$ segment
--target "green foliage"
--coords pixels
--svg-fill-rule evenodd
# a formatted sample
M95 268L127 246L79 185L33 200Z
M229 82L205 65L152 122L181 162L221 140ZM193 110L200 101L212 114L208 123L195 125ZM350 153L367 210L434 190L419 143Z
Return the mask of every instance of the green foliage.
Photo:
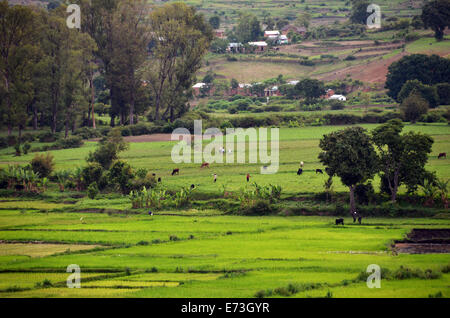
M376 153L369 137L364 129L360 127L352 127L325 135L320 141L319 146L323 151L319 155L319 160L327 167L326 171L329 176L337 175L341 180L343 184L349 187L350 191L350 214L355 210L354 193L356 185L371 179L378 170L378 161Z
M434 85L434 84L447 82L450 77L450 60L436 55L412 54L401 58L400 60L393 63L389 66L385 87L389 89L388 94L393 99L398 100L398 95L402 87L407 81L416 79L426 85Z
M87 189L89 199L96 199L94 198L98 195L99 191L97 184L98 183L94 181L89 185Z
M432 1L425 3L422 9L422 13L421 18L424 24L425 28L431 28L435 33L435 38L439 40L443 40L444 32L445 28L450 26L450 1L446 0L432 0Z
M418 80L414 79L415 80L408 80L402 87L397 97L397 99L400 103L410 95L413 90L420 94L428 103L431 108L436 108L439 104L439 96L437 92L437 88L435 86L431 86L423 84Z
M116 160L112 165L108 172L108 176L110 183L117 186L123 194L127 194L130 190L132 186L131 187L131 182L134 178L134 174L133 170L129 164L120 160Z
M107 137L100 142L97 148L94 152L91 152L86 160L89 162L96 162L100 164L104 169L109 169L113 162L118 159L118 155L119 153L128 149L129 145L123 138L119 129L114 129L109 132Z
M428 112L429 104L421 95L417 90L413 89L409 95L402 102L400 106L400 110L403 117L406 121L410 121L414 124L420 117Z
M83 144L82 138L78 136L71 136L73 137L68 137L63 139L59 139L55 144L55 147L58 149L80 148Z
M54 156L50 153L45 154L47 155L41 154L36 154L34 158L32 159L30 164L32 169L35 173L39 174L40 177L48 177L53 172L54 168Z

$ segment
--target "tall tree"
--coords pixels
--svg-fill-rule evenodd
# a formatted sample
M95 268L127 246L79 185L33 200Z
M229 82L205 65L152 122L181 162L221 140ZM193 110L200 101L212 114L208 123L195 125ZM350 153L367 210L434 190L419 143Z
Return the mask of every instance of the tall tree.
M154 120L166 119L173 120L187 111L187 97L193 83L195 74L202 64L202 58L206 53L213 38L211 26L207 23L202 15L197 13L195 9L182 3L174 3L165 5L154 10L150 15L151 40L152 46L150 54L150 59L145 66L144 78L148 84L154 105Z
M339 177L344 185L349 188L350 196L350 213L352 214L356 211L354 194L356 185L363 183L373 178L378 169L378 162L376 153L372 144L370 138L365 129L358 127L353 127L342 130L336 131L324 136L320 141L319 146L324 151L319 154L319 159L327 168L327 174L331 177L335 175Z
M315 79L311 79L307 78L302 80L295 85L295 89L298 93L298 94L306 99L306 103L311 104L316 99L323 95L324 95L325 91L324 83L322 81Z
M29 7L21 6L9 6L8 1L4 0L0 2L0 73L2 77L4 98L0 105L2 111L5 115L5 119L8 129L8 134L10 135L13 127L19 120L23 118L23 100L20 92L23 88L26 72L30 70L29 65L31 63L30 50L35 35L34 20L34 15L32 11Z
M252 41L257 41L261 37L262 33L260 23L257 18L257 17L251 14L245 13L240 16L236 29L235 33L237 38L239 42L246 43Z
M144 1L127 0L119 4L118 10L113 20L113 40L116 44L114 48L114 53L112 59L112 67L116 74L116 79L118 82L118 87L121 89L128 112L129 121L130 125L135 123L135 115L137 95L142 84L141 75L137 72L146 59L148 45L151 33L145 20L148 14L148 11ZM124 116L124 111L121 115Z
M404 125L400 119L392 119L386 123L375 128L372 132L372 138L377 148L382 172L382 185L387 183L392 202L396 201L399 186L403 183L407 184L409 188L414 188L423 178L426 172L424 167L428 159L428 155L431 151L433 140L430 136L412 132L401 135Z
M428 85L433 85L439 83L447 82L450 77L450 60L436 55L429 56L424 54L414 54L402 57L399 61L393 62L389 67L385 86L388 90L388 95L394 99L398 100L398 94L406 81L417 79L422 83Z
M434 0L424 4L422 11L421 18L426 28L431 28L435 33L435 38L439 41L443 39L445 27L450 27L450 0Z

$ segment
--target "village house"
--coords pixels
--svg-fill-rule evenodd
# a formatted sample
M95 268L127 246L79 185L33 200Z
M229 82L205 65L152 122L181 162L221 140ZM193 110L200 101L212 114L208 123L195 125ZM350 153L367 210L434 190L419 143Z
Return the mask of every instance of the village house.
M208 85L205 83L197 83L191 88L193 88L193 92L194 96L199 96L201 92L201 89L206 87Z
M304 36L306 34L307 30L305 27L301 27L292 25L285 25L281 30L281 31L283 35L287 35L289 32L293 32L300 35Z
M276 30L272 30L274 31L265 31L264 33L264 37L268 39L276 40L281 35L280 31Z
M229 43L227 48L227 52L234 53L243 53L244 51L244 47L242 43L241 43L231 42L233 43Z
M289 41L286 35L280 35L277 40L276 42L278 45L282 45L289 44Z
M267 42L263 41L259 41L257 42L249 42L248 44L253 47L254 51L257 52L264 52L267 48L268 45Z
M226 34L224 33L227 32L223 29L218 29L214 30L215 34L215 37L222 39L226 38Z
M343 95L335 94L333 95L328 98L329 100L333 100L346 101L346 97Z
M282 96L281 92L279 90L278 86L274 86L269 88L264 89L264 96L268 97L275 96Z

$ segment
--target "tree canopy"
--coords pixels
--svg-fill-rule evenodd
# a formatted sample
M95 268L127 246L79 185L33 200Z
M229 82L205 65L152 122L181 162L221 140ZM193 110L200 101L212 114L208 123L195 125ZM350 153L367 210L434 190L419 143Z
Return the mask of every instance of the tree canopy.
M378 170L378 159L370 138L365 129L361 127L353 127L333 132L323 136L318 146L324 151L319 154L319 161L326 166L326 171L329 176L338 176L341 180L343 184L349 187L350 195L350 213L356 212L354 193L356 185L361 184L372 178Z
M438 40L442 40L444 35L444 31L446 27L450 27L450 0L435 0L424 3L422 10L421 18L426 28L431 28L435 33L435 38Z

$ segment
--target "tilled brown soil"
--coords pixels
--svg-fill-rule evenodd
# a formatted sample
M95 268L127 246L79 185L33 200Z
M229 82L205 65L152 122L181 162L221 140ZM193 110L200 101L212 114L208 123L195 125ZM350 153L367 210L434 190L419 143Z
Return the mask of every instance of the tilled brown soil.
M435 253L450 253L450 229L413 229L407 236L404 240L400 241L396 241L393 247L393 250L398 253L420 254Z

